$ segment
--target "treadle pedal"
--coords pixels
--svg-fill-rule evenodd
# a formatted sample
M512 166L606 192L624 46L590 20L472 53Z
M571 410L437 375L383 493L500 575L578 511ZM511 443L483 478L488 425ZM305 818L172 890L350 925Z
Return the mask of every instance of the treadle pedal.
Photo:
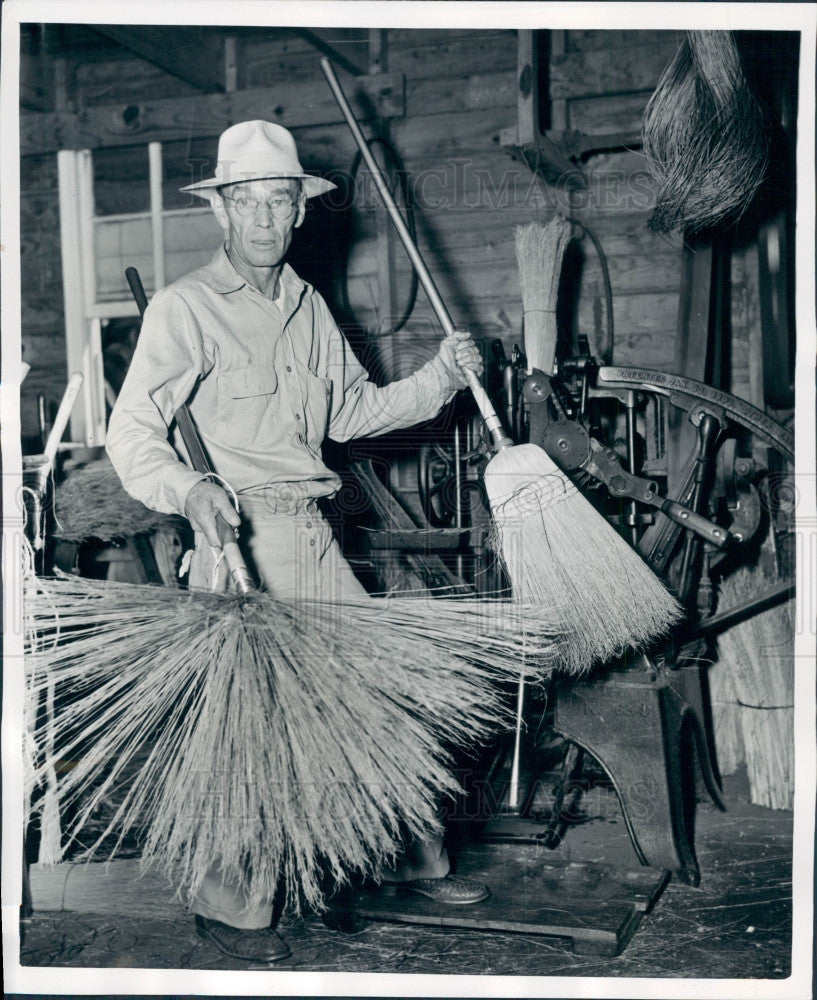
M569 939L575 953L610 957L620 954L632 938L645 913L649 912L669 880L668 871L644 868L634 870L593 863L562 862L541 844L493 844L471 845L457 855L456 874L487 884L492 894L486 901L467 906L447 906L417 895L383 895L376 887L360 889L354 893L355 912L369 920L491 931L503 931Z

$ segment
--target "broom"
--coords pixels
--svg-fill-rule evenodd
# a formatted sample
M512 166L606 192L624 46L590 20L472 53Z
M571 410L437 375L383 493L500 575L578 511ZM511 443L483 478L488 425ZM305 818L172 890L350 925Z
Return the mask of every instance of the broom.
M640 558L583 497L540 447L530 444L513 446L474 372L464 373L497 451L485 470L485 483L503 559L517 599L538 606L553 618L566 640L564 668L579 673L595 661L607 661L629 647L642 645L665 631L681 615L678 604ZM456 330L450 315L394 201L378 165L370 151L329 60L321 59L321 67L446 336Z

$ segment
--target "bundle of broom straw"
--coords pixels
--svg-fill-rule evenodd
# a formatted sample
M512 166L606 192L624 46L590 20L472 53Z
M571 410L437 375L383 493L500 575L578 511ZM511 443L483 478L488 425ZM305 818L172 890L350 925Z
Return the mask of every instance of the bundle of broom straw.
M761 108L746 82L734 33L726 31L690 31L661 77L645 111L642 125L643 147L649 169L659 184L650 226L655 232L668 233L678 229L693 232L708 230L723 220L736 218L750 203L765 176L769 155L768 133Z
M517 227L515 234L515 243L523 305L524 327L524 348L529 372L537 369L548 375L553 372L557 340L557 322L556 313L559 285L564 255L571 238L571 226L569 221L557 214L544 224L534 223Z
M56 710L36 735L40 752L31 780L41 782L59 760L56 794L63 817L76 810L64 834L63 851L77 842L98 806L116 793L123 796L107 827L81 856L90 857L102 848L111 857L130 830L142 831L142 864L161 866L182 892L194 893L213 864L244 884L250 904L273 896L281 870L289 904L322 907L321 880L327 875L341 884L353 871L375 876L381 864L392 859L405 832L421 838L439 830L438 796L457 792L448 754L455 745L471 746L494 727L512 722L499 679L516 678L522 665L532 677L545 677L557 662L558 642L535 611L497 600L392 598L340 603L276 600L260 592L227 595L63 577L28 579L25 598L28 700L56 684Z
M56 537L74 541L96 538L105 541L117 538L126 538L160 529L177 528L183 524L181 518L152 511L126 493L109 459L105 457L88 463L67 473L60 485L58 516L54 531Z
M464 373L497 451L486 467L484 480L504 562L517 600L540 606L540 613L554 617L567 639L563 653L566 670L578 673L595 661L606 661L630 647L645 644L667 630L682 614L676 601L639 557L580 493L541 448L531 444L513 446L475 372ZM319 61L324 75L370 171L378 191L446 336L457 329L369 148L329 60Z
M732 773L745 759L752 802L773 809L792 809L794 787L794 600L767 610L724 631L718 639L719 660L709 672L719 763L724 773ZM719 604L736 606L771 586L773 582L761 569L741 568L724 580L719 589Z

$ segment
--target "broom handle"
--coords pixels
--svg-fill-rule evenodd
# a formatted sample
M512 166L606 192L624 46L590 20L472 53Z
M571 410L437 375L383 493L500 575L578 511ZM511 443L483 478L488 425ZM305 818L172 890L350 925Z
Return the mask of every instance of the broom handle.
M321 58L320 65L323 73L357 144L392 221L446 336L452 335L457 329L392 196L390 190L357 122L330 62L327 58ZM464 374L487 428L492 436L495 449L499 451L512 446L513 442L507 435L476 373L465 369Z
M248 593L255 589L251 576L238 547L234 531L220 515L216 514L215 520L225 560L236 589L241 593ZM196 471L208 475L213 472L206 455L199 435L186 404L182 404L176 412L175 417L191 464ZM133 267L127 267L125 275L142 318L148 303L147 297L137 269Z

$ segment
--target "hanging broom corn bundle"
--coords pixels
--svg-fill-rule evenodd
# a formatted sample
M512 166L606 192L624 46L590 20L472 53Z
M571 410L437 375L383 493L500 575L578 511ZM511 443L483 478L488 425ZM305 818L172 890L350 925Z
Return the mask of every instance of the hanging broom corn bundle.
M470 371L467 381L492 438L496 453L485 470L485 484L504 561L517 599L540 607L540 612L554 617L559 631L565 633L564 668L573 672L583 671L588 663L608 660L628 647L642 645L665 631L681 615L677 603L639 557L577 490L540 447L530 444L513 446L476 375ZM446 335L455 331L454 323L418 250L359 127L328 59L321 59L322 71L348 124L431 305Z
M748 206L761 184L768 164L769 146L764 115L745 78L734 34L727 31L690 31L662 76L643 114L643 149L650 169L659 187L650 225L655 232L667 233L677 230L696 232L706 230L726 219L733 219Z
M438 831L438 796L458 790L449 770L452 746L471 746L510 714L497 681L516 676L521 664L541 678L556 664L557 643L533 611L499 601L393 598L338 603L276 600L261 592L218 594L67 578L29 578L26 589L28 700L57 684L57 710L37 735L40 748L51 747L31 776L36 783L59 761L56 795L63 816L75 812L64 833L64 849L79 841L98 806L118 793L122 798L108 824L81 856L113 855L129 832L140 831L143 865L159 865L182 893L194 893L213 863L244 883L250 904L273 896L282 869L289 904L322 907L321 878L327 873L340 883L353 871L371 875L395 854L406 831L419 838Z

